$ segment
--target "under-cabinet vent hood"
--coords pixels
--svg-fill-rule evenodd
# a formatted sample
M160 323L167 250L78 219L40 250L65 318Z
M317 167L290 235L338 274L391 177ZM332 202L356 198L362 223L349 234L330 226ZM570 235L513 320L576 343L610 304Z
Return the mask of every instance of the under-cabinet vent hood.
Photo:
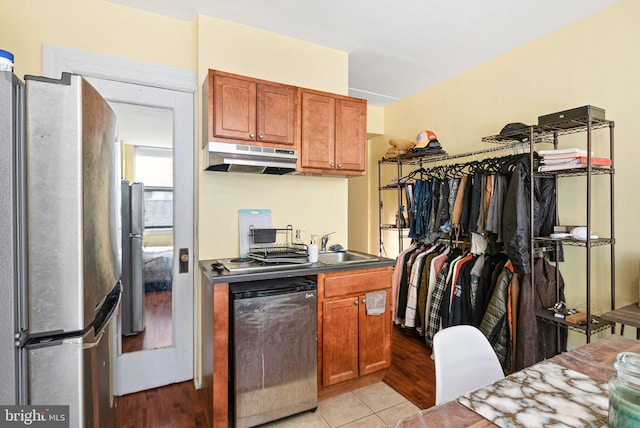
M255 146L239 144L216 142L209 142L205 148L205 169L212 171L235 172L245 172L249 173L281 175L296 171L297 151L292 149Z

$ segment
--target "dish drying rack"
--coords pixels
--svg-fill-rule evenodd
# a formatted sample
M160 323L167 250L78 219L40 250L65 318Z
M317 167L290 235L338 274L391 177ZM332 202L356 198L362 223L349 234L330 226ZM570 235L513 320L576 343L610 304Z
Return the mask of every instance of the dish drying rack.
M247 256L256 260L267 263L303 263L307 262L307 245L302 243L295 243L293 237L293 228L290 224L285 228L254 228L252 224L249 229L250 243L249 250Z

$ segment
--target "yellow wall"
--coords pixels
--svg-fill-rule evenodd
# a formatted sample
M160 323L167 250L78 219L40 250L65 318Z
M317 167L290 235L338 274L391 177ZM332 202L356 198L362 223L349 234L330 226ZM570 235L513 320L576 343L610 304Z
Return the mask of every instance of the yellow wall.
M46 43L188 69L196 70L196 44L194 23L165 17L99 0L58 0L53 2L44 0L25 0L18 5L12 1L0 1L0 15L4 19L0 28L0 41L2 48L15 54L15 71L17 75L31 74L40 75L42 68L42 44Z
M385 108L385 138L377 138L371 154L378 160L386 150L389 136L414 139L418 131L428 128L436 133L445 150L452 154L488 148L480 140L484 136L497 134L507 122L537 124L537 116L589 104L606 109L606 118L615 120L616 200L616 294L617 306L638 301L638 263L640 248L637 244L637 214L640 209L640 201L636 196L638 149L636 138L640 133L637 102L640 97L640 85L636 84L640 59L634 54L640 34L636 19L640 14L640 1L624 0L614 6L476 67L444 82ZM567 286L566 295L569 306L585 304L584 281L584 248L566 250L567 261L561 268ZM564 224L578 224L585 221L581 202L586 194L585 180L572 178L561 181L560 221ZM608 283L608 249L597 248L592 251L596 274L593 278L594 304L608 311L608 288L600 284ZM602 236L608 236L607 177L594 177L593 202L594 232ZM594 142L596 155L609 155L602 132L598 130ZM582 143L583 139L560 140L566 148ZM370 188L376 188L373 176Z
M238 209L251 208L267 208L272 210L272 223L274 227L284 227L289 224L304 231L301 238L308 243L311 234L322 234L336 231L330 242L339 242L347 247L347 180L343 178L329 178L298 176L270 176L236 173L224 174L199 170L199 259L206 259L239 255ZM346 95L348 88L348 59L346 53L249 27L201 15L198 20L198 66L199 81L203 82L209 68L221 70L262 79ZM199 165L202 165L202 152L198 149Z

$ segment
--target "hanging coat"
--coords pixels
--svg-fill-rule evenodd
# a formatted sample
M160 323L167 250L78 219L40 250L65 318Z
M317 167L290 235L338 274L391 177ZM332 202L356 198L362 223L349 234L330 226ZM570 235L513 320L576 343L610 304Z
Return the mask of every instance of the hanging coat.
M531 287L531 275L527 274L522 279L520 289L518 318L516 336L517 336L515 362L515 370L522 369L566 350L567 336L567 328L561 328L559 338L555 325L543 321L536 318L536 312L553 306L556 302L556 286L559 294L559 300L564 301L564 282L562 276L559 276L559 280L556 285L556 268L544 258L537 258L534 264L535 287ZM558 347L558 338L560 343Z

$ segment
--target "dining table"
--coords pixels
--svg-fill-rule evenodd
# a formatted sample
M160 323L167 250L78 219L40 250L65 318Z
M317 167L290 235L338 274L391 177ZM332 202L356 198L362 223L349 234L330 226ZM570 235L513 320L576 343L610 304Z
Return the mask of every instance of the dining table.
M640 340L614 335L603 338L570 350L511 374L502 379L452 400L424 410L401 420L396 424L396 428L424 427L453 428L464 427L480 428L493 427L521 427L532 428L538 426L607 427L608 394L607 387L609 380L616 372L614 365L617 355L622 352L640 353Z

